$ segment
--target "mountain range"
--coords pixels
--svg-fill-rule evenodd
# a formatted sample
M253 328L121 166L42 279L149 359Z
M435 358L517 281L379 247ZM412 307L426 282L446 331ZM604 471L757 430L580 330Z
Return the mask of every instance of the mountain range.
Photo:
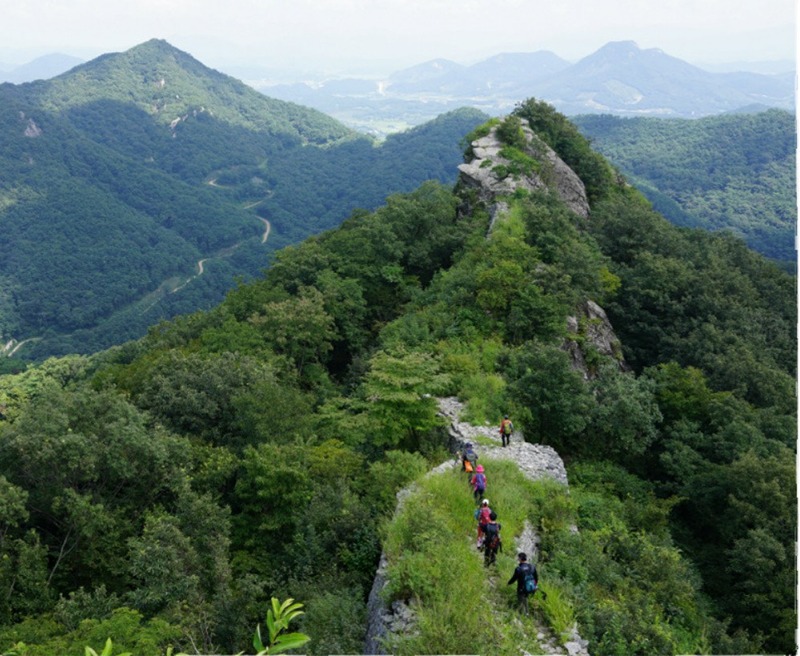
M434 118L440 114L463 106L474 107L491 115L507 114L521 98L538 97L568 115L603 113L624 116L649 116L695 118L748 108L752 110L773 107L794 110L796 63L792 62L744 62L713 66L692 64L671 56L659 49L642 49L633 41L611 42L576 62L568 61L549 51L501 53L468 66L446 59L436 59L394 72L382 78L336 77L308 73L303 81L274 83L276 79L289 80L289 74L252 63L229 67L226 71L269 96L316 108L358 130L384 136ZM52 77L80 64L82 60L60 53L51 53L20 66L0 65L0 81L19 83Z
M60 74L84 62L84 59L61 53L49 53L24 64L16 66L0 63L0 82L21 83L50 78Z
M489 115L464 106L379 142L314 109L263 95L240 81L209 68L164 41L152 40L123 53L106 54L50 79L18 85L0 84L0 165L5 174L0 182L0 283L0 341L5 352L36 359L55 354L93 351L139 336L160 320L215 305L237 282L259 275L276 250L337 225L354 213L380 206L390 194L408 192L427 179L453 184L457 165L463 161L463 137ZM608 156L678 224L735 229L755 247L774 258L793 261L791 239L796 214L787 181L794 173L794 159L786 147L794 133L786 111L775 117L698 122L695 131L666 120L667 125L595 123L594 133ZM505 70L494 78L498 87L513 89L517 80L552 76L567 63L548 53L494 57L473 70ZM444 60L395 73L391 83L403 89L435 88L449 78L447 90L470 91L466 68ZM364 80L337 82L341 94L363 91ZM617 145L630 139L633 128L641 153L624 153ZM727 167L736 163L736 185L727 184ZM714 171L713 203L706 183ZM752 158L760 163L758 170L745 164ZM691 195L682 179L693 178ZM658 177L637 162L650 163ZM690 170L687 161L702 165Z
M744 71L724 73L710 72L671 56L659 49L641 49L632 40L609 43L575 63L571 63L548 51L501 54L469 66L442 59L433 60L392 74L381 80L345 79L267 86L253 85L274 97L301 103L321 110L359 129L380 132L388 126L413 125L439 113L459 106L472 106L492 115L507 114L522 98L535 97L545 101L567 115L602 113L631 117L636 116L693 118L750 108L794 108L795 74L793 70L771 75Z
M569 119L545 103L529 98L504 119L491 118L470 130L456 185L427 182L280 252L264 274L237 286L216 306L160 323L141 338L95 353L51 358L0 376L0 653L27 656L86 654L264 654L263 642L308 654L431 654L640 656L644 654L788 654L796 652L797 280L729 234L673 226L596 150ZM485 470L487 503L497 515L503 548L487 559L476 546L476 501L454 452L471 444ZM35 107L26 167L60 155L78 172L91 161L73 157L85 141L36 152L58 122ZM522 550L537 567L539 588L525 617L510 578ZM191 188L205 204L235 189L235 168ZM109 214L90 226L46 224L74 239L115 223ZM96 158L97 187L82 186L92 202L114 182ZM170 133L169 121L155 121L169 144L182 144L189 119ZM497 425L506 414L515 424L510 445L501 447ZM152 77L169 91L175 76L160 63ZM288 133L275 133L287 145L272 158L294 153ZM185 218L175 203L165 205L177 224Z
M0 336L10 350L27 340L23 353L35 357L63 352L89 352L140 335L158 320L218 303L236 279L255 276L267 265L272 251L342 222L353 210L376 208L389 194L411 190L428 178L453 183L463 135L486 118L475 110L458 111L380 144L314 109L266 97L240 81L213 70L164 41L152 40L126 52L104 55L49 80L18 85L0 84L0 165L4 173L0 186L0 213L4 233L0 246Z

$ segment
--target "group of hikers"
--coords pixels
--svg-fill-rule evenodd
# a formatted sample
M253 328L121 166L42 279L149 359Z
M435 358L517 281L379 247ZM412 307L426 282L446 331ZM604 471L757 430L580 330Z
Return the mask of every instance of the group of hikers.
M478 457L471 442L467 442L461 455L462 471L466 472L468 482L472 489L474 497L478 506L474 513L474 518L477 522L477 536L476 547L484 553L484 563L486 567L495 564L498 551L502 551L501 526L497 520L497 513L491 509L489 501L485 496L487 484L485 469L482 465L477 463ZM523 614L528 614L528 599L538 589L538 574L535 565L528 562L527 553L521 552L517 556L518 564L507 585L511 585L516 582L518 607ZM507 414L500 424L500 434L503 447L508 446L513 432L513 425Z

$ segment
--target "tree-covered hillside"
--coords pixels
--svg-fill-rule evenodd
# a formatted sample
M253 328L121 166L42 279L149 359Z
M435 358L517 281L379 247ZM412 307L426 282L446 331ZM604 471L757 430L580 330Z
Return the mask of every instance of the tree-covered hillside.
M797 220L796 167L797 138L795 116L789 112L775 109L754 114L741 113L690 120L686 119L624 118L608 116L579 116L572 119L584 135L647 196L656 209L676 225L714 230L728 230L739 236L752 248L794 270L796 258L795 237Z
M452 184L461 155L460 137L486 118L475 110L459 110L379 145L319 112L266 97L234 79L207 68L165 42L153 40L124 53L103 56L54 79L29 84L0 86L0 165L5 173L0 183L0 220L4 228L0 251L0 334L3 344L27 341L17 355L38 360L50 354L87 353L143 335L158 320L217 304L237 278L249 279L261 272L276 249L338 224L356 208L375 209L391 193L411 190L429 178Z
M356 211L339 227L282 250L262 278L237 285L218 306L161 323L141 339L89 356L56 357L24 372L0 377L0 648L25 656L81 653L113 636L115 650L138 654L246 652L271 596L305 603L297 628L312 638L302 649L309 654L362 653L366 622L366 601L382 548L390 558L388 600L415 600L420 624L392 653L520 653L534 626L511 612L511 596L490 581L508 579L511 554L503 554L496 571L480 565L467 489L454 477L428 480L393 523L396 492L451 456L436 396L459 396L472 423L495 423L507 411L527 440L555 446L567 464L572 493L528 484L509 466L495 468L494 492L508 546L527 519L542 538L538 570L548 595L543 617L554 631L574 620L596 655L790 652L795 649L795 408L795 280L730 236L674 227L636 191L623 183L570 122L547 105L530 100L506 121L487 124L476 135L498 130L511 166L495 167L497 176L541 175L541 191L508 193L502 214L489 231L490 207L472 187L427 182L410 193L393 195L376 211ZM579 218L559 198L550 162L523 140L522 119L581 177L591 202L590 218ZM603 356L591 342L592 323L577 311L589 299L609 309L623 352ZM564 349L569 343L580 350L587 368L578 372ZM478 611L489 609L497 625L485 631ZM568 316L577 316L577 332L567 330Z

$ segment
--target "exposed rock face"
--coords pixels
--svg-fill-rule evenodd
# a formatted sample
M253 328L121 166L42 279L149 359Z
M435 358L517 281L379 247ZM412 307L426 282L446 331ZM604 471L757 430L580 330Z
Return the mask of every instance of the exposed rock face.
M566 469L560 456L550 446L526 443L518 430L513 434L509 447L502 447L498 426L477 426L461 421L460 416L463 405L453 397L439 399L440 414L449 420L450 448L457 455L451 460L447 460L428 472L427 476L435 475L461 465L458 454L468 442L474 443L477 454L515 461L524 475L532 480L538 480L547 477L567 485ZM413 634L415 627L415 614L412 606L398 601L393 602L389 608L380 596L387 583L386 576L387 558L382 554L370 594L367 607L368 621L364 654L378 655L388 653L382 643L390 635ZM575 627L562 648L543 626L537 639L546 653L588 656L587 643L582 640ZM515 541L515 549L530 554L533 561L538 553L539 541L534 528L527 523L522 533ZM413 485L398 493L397 512L414 489ZM475 445L478 437L491 440L492 444Z
M34 121L32 118L29 118L24 132L24 137L35 138L41 136L42 131Z
M537 191L549 188L556 192L569 208L579 216L586 219L589 215L589 207L584 184L577 175L555 152L533 133L525 120L521 122L527 145L524 152L543 164L539 172L526 175L505 175L504 173L512 163L500 154L505 145L498 139L496 127L492 129L489 134L472 142L473 160L459 166L460 180L466 187L477 189L479 199L489 207L493 218L504 209L504 205L498 205L498 197L511 194L517 189Z
M460 421L461 404L456 398L444 398L439 401L440 413L450 421L449 433L451 451L462 452L467 442L475 443L478 437L489 438L494 444L490 446L475 446L478 455L490 453L491 457L512 460L516 462L523 474L532 480L538 480L548 477L566 485L568 484L566 471L563 461L554 449L550 446L525 442L522 433L516 430L511 437L511 444L507 447L502 447L498 427L477 426Z
M586 380L592 379L596 373L587 361L585 355L587 346L595 349L598 354L617 361L623 371L631 370L622 357L621 345L604 310L594 301L588 300L579 309L579 314L567 317L567 328L572 337L565 340L563 348L570 355L572 367L581 372Z

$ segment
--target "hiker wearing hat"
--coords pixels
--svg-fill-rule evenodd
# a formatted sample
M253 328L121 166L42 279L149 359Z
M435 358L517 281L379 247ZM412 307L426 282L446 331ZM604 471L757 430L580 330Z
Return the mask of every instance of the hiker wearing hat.
M481 465L477 465L475 471L470 480L470 484L472 485L474 497L477 503L484 495L486 488L486 477L484 471L484 467Z

